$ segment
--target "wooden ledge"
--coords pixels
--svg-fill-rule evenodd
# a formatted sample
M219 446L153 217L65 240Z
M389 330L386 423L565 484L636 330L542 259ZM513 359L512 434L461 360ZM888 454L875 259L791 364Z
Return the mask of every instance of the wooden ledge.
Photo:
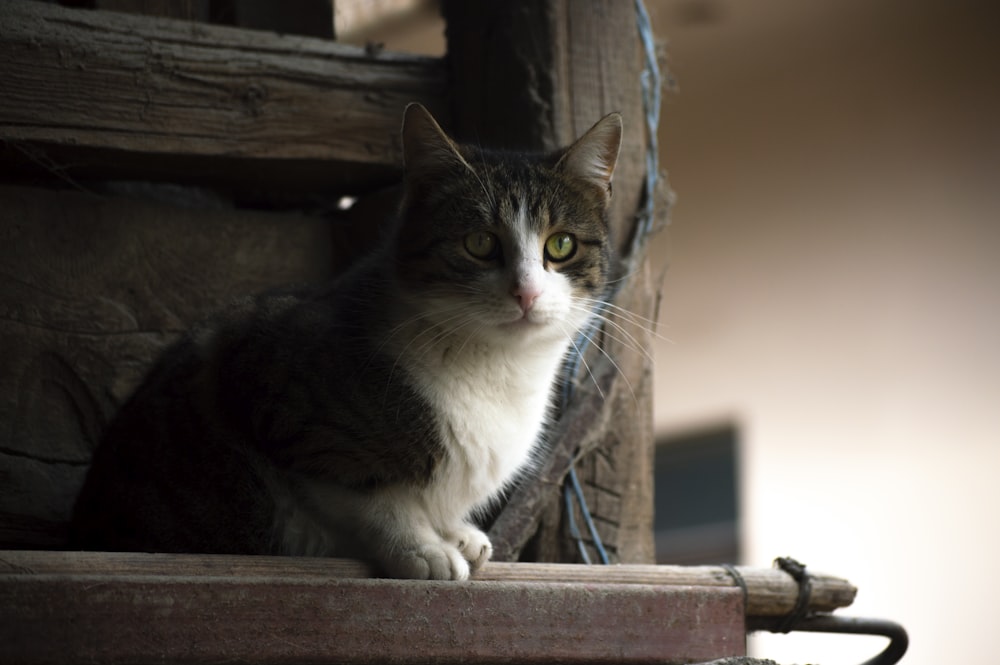
M229 577L241 579L272 580L360 579L373 577L372 569L363 562L344 559L121 553L34 551L0 551L0 575L46 575L65 576L96 575L162 577ZM623 565L600 566L577 564L521 563L490 562L477 573L473 582L533 582L556 583L647 585L670 587L699 587L730 588L741 592L729 571L719 566ZM786 615L794 608L798 593L798 585L790 575L778 569L737 566L737 571L748 585L746 615L752 617L773 617ZM852 605L857 589L844 579L814 573L809 608L811 612L829 612Z
M490 562L472 581L460 583L372 579L367 565L349 560L207 555L0 551L0 623L6 635L0 641L0 662L35 663L86 662L319 662L636 662L688 663L745 653L746 616L777 616L792 609L798 586L785 572L769 569L738 568L747 584L749 605L745 613L742 592L724 568L632 565L598 566ZM813 579L812 609L830 610L850 604L855 588L837 577L818 576Z
M368 571L356 562L246 557L0 552L0 623L6 634L0 642L0 663L127 662L132 663L237 661L250 663L305 662L367 663L634 662L689 663L745 653L745 626L739 589L590 580L552 581L563 566L532 567L536 576L548 567L547 582L516 578L520 564L490 564L483 579L461 583L407 581L359 578Z

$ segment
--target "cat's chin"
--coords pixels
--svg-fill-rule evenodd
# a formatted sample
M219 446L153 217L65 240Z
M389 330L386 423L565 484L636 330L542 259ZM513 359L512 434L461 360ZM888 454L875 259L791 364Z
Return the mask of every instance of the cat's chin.
M557 325L550 318L534 317L521 317L498 323L492 328L500 341L507 342L515 342L526 341L535 342L549 339L556 340L564 339L565 335L561 326Z
M544 325L545 321L536 316L516 316L508 319L501 323L501 326L514 327L534 327Z
M520 318L513 321L500 324L497 328L502 334L525 335L531 335L536 334L548 327L544 323L534 322L526 318Z
M551 314L535 311L533 310L524 315L519 311L503 317L497 317L496 326L502 329L511 330L540 330L550 326L553 318Z

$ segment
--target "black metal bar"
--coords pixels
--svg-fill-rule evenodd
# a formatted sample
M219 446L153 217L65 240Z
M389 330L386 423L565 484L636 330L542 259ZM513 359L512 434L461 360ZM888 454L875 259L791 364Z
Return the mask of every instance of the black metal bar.
M888 620L851 617L842 617L830 615L815 615L804 618L793 627L792 631L862 635L875 635L889 638L890 644L880 653L860 665L893 665L901 659L907 650L909 641L905 629L899 624ZM767 630L780 633L780 617L777 621L769 619L751 619L747 622L749 630Z

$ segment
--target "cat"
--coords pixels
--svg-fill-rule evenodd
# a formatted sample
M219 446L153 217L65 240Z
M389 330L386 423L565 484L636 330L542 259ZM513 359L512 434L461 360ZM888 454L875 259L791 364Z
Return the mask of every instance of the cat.
M549 155L496 152L453 143L423 106L412 104L405 109L402 132L404 193L395 225L380 248L331 284L314 289L277 291L239 300L195 327L165 353L110 424L98 448L74 508L71 544L82 549L358 557L372 562L383 576L420 579L466 579L492 556L490 540L472 521L533 465L561 364L592 315L590 304L603 295L611 262L608 217L612 178L623 134L620 114L608 114L568 148Z

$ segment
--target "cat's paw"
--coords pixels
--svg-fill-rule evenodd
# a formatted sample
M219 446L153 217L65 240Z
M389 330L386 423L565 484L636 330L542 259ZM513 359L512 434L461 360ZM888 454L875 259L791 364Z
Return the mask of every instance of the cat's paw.
M383 562L388 574L396 578L430 580L467 580L470 573L470 567L463 554L447 543L427 543L414 548L401 551L387 561Z
M472 572L476 571L491 558L493 551L492 545L485 533L472 525L465 525L462 529L458 530L454 536L457 548L468 563Z

